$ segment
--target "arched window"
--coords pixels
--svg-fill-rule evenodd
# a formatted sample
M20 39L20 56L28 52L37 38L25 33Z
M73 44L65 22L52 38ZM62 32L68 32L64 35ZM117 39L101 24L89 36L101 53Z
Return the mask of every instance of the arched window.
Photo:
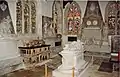
M116 35L120 34L120 26L119 28L120 20L120 2L119 1L115 2L117 1L109 1L106 7L105 14L105 21L108 27L108 35Z
M55 29L56 34L62 34L63 26L63 21L62 23L63 19L63 12L62 5L62 1L58 0L55 0L53 3L52 10L53 24L53 25Z
M36 33L36 2L34 1L24 0L26 1L20 0L18 0L16 4L17 4L16 7L17 7L16 10L17 14L16 12L17 16L17 17L16 20L17 18L16 23L16 30L17 34L23 34L32 33Z
M36 6L35 2L31 1L31 31L32 33L36 33Z
M65 10L65 24L67 32L67 34L69 34L72 35L70 34L74 35L78 34L80 30L80 25L81 17L81 13L79 5L75 2L73 2L67 6Z
M24 33L29 33L30 29L30 10L29 3L30 2L26 1L24 3Z
M16 15L17 13L16 17L17 15L16 24L16 29L17 33L22 33L22 4L21 0L18 0L17 4L16 2Z
M118 29L117 27L118 31L118 35L120 35L120 1L118 1L117 4L118 9L116 10L118 10L117 13L117 23Z

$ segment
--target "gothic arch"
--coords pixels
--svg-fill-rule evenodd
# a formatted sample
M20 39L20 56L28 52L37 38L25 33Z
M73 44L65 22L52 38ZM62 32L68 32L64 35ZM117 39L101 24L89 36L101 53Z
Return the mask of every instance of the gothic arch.
M24 0L26 1L21 0L17 0L16 5L16 18L17 16L16 20L17 18L16 23L16 30L17 34L24 34L31 33L33 33L31 34L36 33L36 1L32 1Z
M53 21L53 25L55 29L56 34L62 34L63 27L62 23L63 25L63 12L62 5L62 1L58 0L54 0L52 7L52 15Z
M117 11L118 9L117 14L117 24L118 28L117 26L118 33L116 34L120 35L120 1L117 1L117 9L118 7Z
M65 28L64 26L65 30L65 34L71 35L75 35L80 33L80 28L81 24L80 26L81 22L81 10L78 4L74 1L71 3L70 3L67 5L66 6L64 14L65 19L64 17L64 24Z
M120 2L118 1L109 1L105 9L105 21L108 28L108 35L119 35L120 33L120 25L119 27L120 23Z
M117 11L116 6L116 1L109 1L105 9L105 21L108 28L108 34L113 35L117 32L115 32L116 22L115 24L116 18L116 9Z

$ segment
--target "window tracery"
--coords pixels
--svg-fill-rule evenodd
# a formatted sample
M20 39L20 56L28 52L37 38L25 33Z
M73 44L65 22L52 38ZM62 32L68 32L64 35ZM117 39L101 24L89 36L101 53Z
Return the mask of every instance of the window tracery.
M81 12L79 8L80 8L78 4L76 2L72 2L69 6L70 7L67 7L65 11L66 11L66 12L65 16L66 14L65 18L66 16L66 20L67 24L66 22L67 28L67 34L71 34L74 35L75 33L75 35L79 33L80 29L80 24L81 16Z
M17 8L16 9L17 16L16 23L16 28L18 33L22 33L22 4L21 0L17 0L19 1L16 3Z
M17 16L16 21L16 30L17 34L25 34L32 33L36 33L36 6L35 1L23 0L25 1L21 0L18 0L16 4L16 14L17 14L16 18Z
M25 1L24 4L24 33L29 33L30 23L30 10L28 1Z
M108 35L119 35L120 33L120 26L119 28L120 24L120 2L118 1L109 1L106 7L106 10L105 15L107 16L106 19L105 18L108 28Z
M31 3L31 23L32 27L31 28L31 32L34 33L36 32L36 5L32 0Z
M116 2L118 3L117 7L118 7L117 11L118 9L117 14L117 24L118 28L117 26L118 31L118 35L120 35L120 1Z

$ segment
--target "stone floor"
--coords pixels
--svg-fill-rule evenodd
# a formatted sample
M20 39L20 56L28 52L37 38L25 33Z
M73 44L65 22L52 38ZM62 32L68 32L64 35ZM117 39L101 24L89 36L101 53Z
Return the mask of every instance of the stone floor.
M3 76L0 77L44 77L44 72L45 74L44 70L45 72L44 68L45 70L44 65L40 66L31 68L24 70L26 69L23 69L10 73ZM96 59L94 63L93 61L93 65L88 68L88 70L80 77L119 77L118 72L109 73L105 72L102 72L98 71L98 69L100 66L101 61L97 60ZM52 61L47 63L48 67L48 77L52 77L52 71L58 67L61 63L61 57L60 56L56 56L56 57L52 59Z
M7 76L1 76L4 77L44 77L44 66L40 66L42 67L38 67L28 70L22 70L16 71L12 73L5 75ZM97 70L99 66L98 65L94 65L90 67L89 66L88 70L84 73L85 74L80 77L119 77L118 74L118 72L110 73L97 71ZM52 72L53 70L49 68L48 71L48 77L52 77Z
M119 77L118 74L118 72L109 73L105 72L102 72L98 71L99 67L99 65L94 65L90 66L86 72L81 76L84 77Z
M37 67L27 70L23 70L23 69L10 73L6 75L0 77L44 77L44 66L40 66L42 67ZM51 77L51 71L53 70L49 69L48 70L49 77Z
M45 72L45 68L43 64L42 66L32 67L26 69L22 69L17 71L12 72L8 74L1 76L0 77L44 77ZM55 56L57 57L52 58L52 61L50 61L47 63L48 67L48 77L52 77L52 71L58 67L60 64L61 66L61 57L59 56Z

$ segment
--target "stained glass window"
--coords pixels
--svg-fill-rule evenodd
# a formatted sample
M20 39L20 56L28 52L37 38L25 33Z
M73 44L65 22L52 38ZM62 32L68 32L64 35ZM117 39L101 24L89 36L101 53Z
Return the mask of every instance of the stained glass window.
M29 33L30 29L29 30L30 26L30 10L29 3L30 2L26 1L24 3L24 33Z
M69 5L71 6L65 9L69 9L68 10L66 15L67 17L66 21L67 19L67 24L68 32L66 33L71 34L78 34L80 30L80 23L81 17L81 13L79 8L80 8L78 4L75 2L73 2Z
M116 35L120 34L120 26L119 28L120 20L120 2L116 1L118 2L114 1L109 1L106 7L106 17L107 15L106 20L108 28L108 35Z
M16 13L17 11L16 15L17 13L16 24L16 30L18 34L24 33L22 34L31 33L36 33L36 8L35 1L23 0L25 1L21 0L18 0L16 4Z
M17 15L15 16L17 16L16 23L16 27L17 33L22 33L22 4L21 0L18 0L17 4L16 2L16 11Z
M34 33L36 32L36 6L35 2L31 1L31 32Z

